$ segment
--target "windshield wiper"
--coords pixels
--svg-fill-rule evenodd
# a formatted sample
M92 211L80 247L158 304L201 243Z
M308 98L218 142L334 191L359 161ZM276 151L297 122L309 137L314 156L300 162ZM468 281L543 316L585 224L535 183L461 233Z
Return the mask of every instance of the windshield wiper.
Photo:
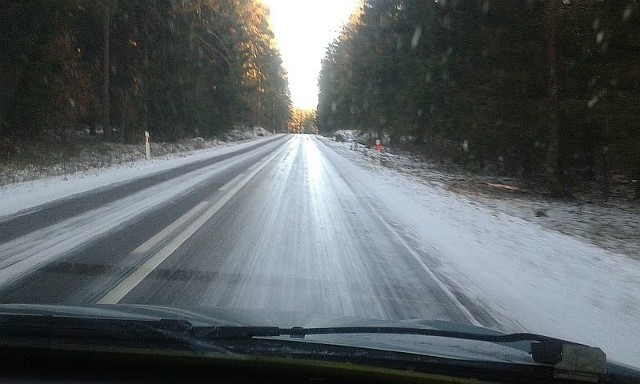
M554 365L562 360L562 351L564 345L571 345L587 347L583 345L559 339L531 333L493 334L474 333L432 329L401 327L345 327L323 328L310 328L295 327L288 329L280 329L280 335L289 335L293 338L303 338L308 335L351 334L385 334L418 335L436 337L451 338L498 343L524 342L528 341L532 341L530 352L535 362Z
M579 360L598 367L598 371L606 365L606 357L598 348L594 348L581 344L560 339L532 333L495 334L462 332L445 330L402 327L333 327L311 328L296 327L288 328L266 327L205 327L201 329L196 329L196 335L210 339L233 338L270 337L288 336L295 338L302 339L309 335L356 334L383 334L416 335L498 343L531 342L529 352L535 362L545 364L556 365L562 362L566 365L569 359Z
M27 315L0 315L0 343L17 337L31 339L43 337L59 339L86 340L99 340L111 343L116 342L187 346L191 348L204 348L228 354L231 351L218 343L224 340L247 340L255 338L264 338L288 336L299 340L311 335L359 334L383 334L416 335L499 343L531 342L529 352L535 362L554 366L558 377L583 379L606 374L606 355L599 349L559 339L531 333L497 334L475 333L433 329L402 327L338 327L306 328L300 327L284 328L257 326L253 327L239 326L194 326L188 321L177 319L153 319L149 320L106 318Z
M229 350L215 343L216 340L231 339L236 340L249 339L257 337L279 336L282 332L276 327L214 326L193 326L191 322L179 319L137 319L83 316L44 315L34 314L0 314L0 343L4 344L17 340L23 341L28 340L38 341L44 339L52 340L61 343L89 342L93 343L98 342L108 344L122 344L139 346L182 347L213 350L229 354Z
M501 343L528 341L534 341L564 344L562 343L578 344L559 339L531 333L495 334L474 333L424 328L398 327L370 327L333 327L311 328L294 327L287 329L279 329L281 335L288 335L295 337L303 338L307 335L348 334L391 334L418 335L481 341Z
M311 328L294 327L289 329L280 329L280 335L288 335L294 338L304 338L308 335L353 334L384 334L417 335L499 343L530 342L530 353L535 362L543 364L554 365L554 377L563 379L597 381L598 377L606 374L606 356L602 350L581 344L537 334L529 333L497 334L472 333L433 329L398 327L357 327Z
M195 330L195 334L207 339L269 337L289 336L293 338L302 339L309 335L360 334L383 334L416 335L458 339L496 343L506 343L531 342L529 352L535 362L554 366L554 374L556 378L593 381L606 374L606 356L602 350L581 344L537 334L529 333L497 334L476 333L431 329L403 327L334 327L312 328L295 327L289 328L263 327L205 327Z
M188 321L176 319L138 320L110 318L76 317L29 315L2 315L0 319L0 337L4 339L7 335L23 335L31 337L59 337L86 338L127 341L126 340L151 342L156 341L165 343L168 339L175 342L193 343L194 340L207 341L226 339L248 339L256 337L272 337L287 336L300 339L308 335L359 334L384 334L417 335L501 343L531 341L531 353L535 362L549 364L556 364L562 360L562 350L564 345L580 345L575 343L531 333L499 334L470 333L445 330L402 327L332 327L314 328L292 327L293 328L230 326L201 326L195 327Z

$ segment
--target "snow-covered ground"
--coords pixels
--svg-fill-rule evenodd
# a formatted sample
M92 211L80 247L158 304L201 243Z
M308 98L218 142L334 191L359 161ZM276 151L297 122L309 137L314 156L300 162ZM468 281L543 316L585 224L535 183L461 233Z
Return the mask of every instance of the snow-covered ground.
M601 347L612 360L640 367L640 261L624 254L611 252L581 239L558 232L537 222L520 218L533 213L531 207L524 208L506 201L498 202L455 193L447 189L444 182L428 182L414 175L398 172L383 165L370 150L352 149L350 143L340 143L327 139L321 140L341 155L333 159L352 180L370 188L371 198L382 212L393 213L394 227L432 259L427 261L435 273L462 290L469 297L489 306L491 311L512 320L509 325L511 331L530 331ZM638 232L638 213L624 217ZM637 237L626 240L630 242L639 241Z
M138 144L104 143L97 137L90 137L88 132L84 135L79 135L77 143L69 148L49 148L45 142L39 144L44 147L37 150L33 148L26 148L24 152L13 159L4 159L0 164L0 185L14 184L46 177L73 176L102 172L107 168L121 165L125 166L145 159L145 148L142 141ZM189 156L195 151L228 145L247 140L255 140L273 134L262 127L239 127L226 132L223 141L216 139L204 139L199 137L168 143L151 141L151 154L154 160L178 157Z
M10 215L57 200L96 189L129 181L208 158L212 156L232 152L245 147L253 145L259 140L264 140L274 136L264 135L265 139L261 137L241 136L245 141L238 143L220 143L207 149L178 152L157 157L153 155L151 160L147 161L143 159L121 163L116 163L106 167L87 169L71 173L58 174L54 171L53 175L19 183L8 184L0 187L0 218Z
M413 154L384 151L378 155L371 149L359 144L354 145L353 141L364 142L367 138L352 130L336 131L340 138L327 141L334 149L366 169L382 171L395 170L427 185L446 189L469 198L470 203L476 204L532 222L553 230L568 234L616 253L621 253L640 260L640 201L632 199L633 187L628 186L604 203L595 193L577 195L575 199L567 200L552 199L540 192L532 191L522 182L514 179L484 175L473 175L457 167L430 163Z

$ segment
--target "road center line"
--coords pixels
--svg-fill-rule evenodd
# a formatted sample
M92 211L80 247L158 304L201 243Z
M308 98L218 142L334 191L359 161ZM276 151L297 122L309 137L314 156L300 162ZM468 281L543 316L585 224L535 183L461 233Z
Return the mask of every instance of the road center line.
M238 174L236 177L219 188L220 191L223 191L228 189L233 185L237 183L241 178L245 176L245 174L243 173Z
M241 189L252 179L272 160L281 152L281 149L265 160L255 169L224 194L218 201L193 222L181 233L168 244L117 285L114 289L109 292L96 303L98 304L116 304L130 292L156 268L174 252L201 227L211 218Z
M132 252L132 255L141 255L147 252L172 233L193 217L201 212L205 207L208 203L206 200L201 202L161 231L141 245Z

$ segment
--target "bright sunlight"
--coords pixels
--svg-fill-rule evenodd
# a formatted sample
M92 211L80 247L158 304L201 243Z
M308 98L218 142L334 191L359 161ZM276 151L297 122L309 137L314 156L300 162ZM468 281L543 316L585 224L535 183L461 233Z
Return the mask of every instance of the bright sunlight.
M273 30L275 34L288 77L292 100L296 107L304 109L315 109L317 105L318 89L317 84L318 76L321 66L321 60L329 43L338 35L343 24L347 22L351 13L360 5L360 0L262 0L270 9Z

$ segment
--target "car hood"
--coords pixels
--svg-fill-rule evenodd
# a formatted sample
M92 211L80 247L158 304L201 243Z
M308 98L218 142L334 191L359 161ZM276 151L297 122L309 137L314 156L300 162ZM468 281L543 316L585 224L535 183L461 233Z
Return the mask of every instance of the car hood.
M131 305L127 304L105 305L70 306L18 304L0 304L0 316L20 315L102 320L139 321L177 320L189 322L192 327L276 327L282 329L289 329L293 327L314 328L359 327L393 327L450 331L484 335L504 335L504 333L485 328L451 322L416 319L392 321L320 314L289 312L201 307L176 307L149 305ZM533 366L542 364L535 362L530 354L531 342L496 343L453 338L404 334L357 333L355 334L324 334L306 335L303 339L289 336L263 337L267 339L280 339L289 342L311 343L405 353L437 358L451 359L472 362L518 364ZM617 377L626 380L630 378L640 378L640 370L623 364L609 362L605 363L608 378Z
M492 335L502 334L489 329L451 322L416 319L392 321L307 313L201 307L175 307L148 305L131 305L127 304L74 306L6 304L0 306L0 314L29 315L61 317L153 321L164 319L189 321L193 327L237 326L289 328L294 327L312 328L337 327L400 327L422 329L432 329ZM317 343L409 353L454 359L531 364L535 364L529 353L529 342L519 342L501 344L469 340L397 334L331 334L327 335L307 335L304 339L292 338L288 336L268 337L272 339L284 339L296 342Z

